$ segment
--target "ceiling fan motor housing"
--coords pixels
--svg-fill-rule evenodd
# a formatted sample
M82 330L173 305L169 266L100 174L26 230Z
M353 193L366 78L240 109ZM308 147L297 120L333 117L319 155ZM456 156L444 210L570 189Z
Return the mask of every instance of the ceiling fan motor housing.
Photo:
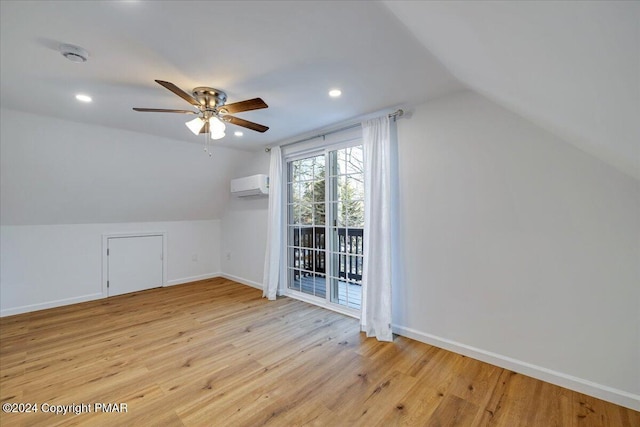
M225 104L227 97L226 93L220 90L208 87L196 87L192 93L195 98L204 106L208 108L217 108Z

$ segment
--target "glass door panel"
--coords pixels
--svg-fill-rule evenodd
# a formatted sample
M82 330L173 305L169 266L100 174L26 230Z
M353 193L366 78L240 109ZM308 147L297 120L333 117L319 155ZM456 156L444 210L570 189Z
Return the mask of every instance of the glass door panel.
M325 153L298 160L288 162L288 253L288 285L289 289L324 298L326 294L326 286L324 278L326 267L325 244Z
M288 261L288 285L289 289L324 299L328 302L359 310L361 305L362 266L363 262L364 202L364 170L362 146L355 146L327 152L288 162Z
M355 146L329 152L329 179L332 196L330 207L332 225L330 233L331 247L331 269L329 273L331 292L331 301L347 307L360 310L361 306L362 267L363 259L364 203L364 167L362 146Z

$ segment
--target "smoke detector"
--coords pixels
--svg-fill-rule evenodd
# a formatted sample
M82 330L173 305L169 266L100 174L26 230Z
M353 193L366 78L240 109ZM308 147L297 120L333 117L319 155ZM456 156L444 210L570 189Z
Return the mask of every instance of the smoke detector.
M86 50L81 47L73 45L67 44L62 44L59 46L59 50L63 56L73 62L80 63L86 62L88 60L89 54Z

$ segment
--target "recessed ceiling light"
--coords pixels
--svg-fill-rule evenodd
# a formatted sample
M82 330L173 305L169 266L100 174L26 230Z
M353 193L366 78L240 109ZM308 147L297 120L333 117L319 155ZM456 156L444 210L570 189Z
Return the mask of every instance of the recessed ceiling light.
M340 97L342 93L340 89L333 89L329 91L329 96L335 98Z
M235 130L234 135L238 137L243 136L243 132L241 131L236 131Z
M90 96L83 94L78 94L74 97L79 101L87 103L92 102L92 98Z

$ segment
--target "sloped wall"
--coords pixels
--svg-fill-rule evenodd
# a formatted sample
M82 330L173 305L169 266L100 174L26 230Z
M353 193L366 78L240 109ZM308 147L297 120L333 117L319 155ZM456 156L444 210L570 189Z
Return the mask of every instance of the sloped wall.
M229 199L229 179L251 153L216 147L213 159L208 157L199 145L114 129L72 122L3 109L1 113L0 162L0 315L7 315L77 302L101 297L101 233L165 231L167 235L167 284L175 284L217 275L220 271L220 217Z
M249 153L216 147L214 158L209 158L200 145L121 130L72 122L2 109L0 117L0 174L0 216L2 225L68 224L89 223L219 219L229 198L228 181L234 169Z

